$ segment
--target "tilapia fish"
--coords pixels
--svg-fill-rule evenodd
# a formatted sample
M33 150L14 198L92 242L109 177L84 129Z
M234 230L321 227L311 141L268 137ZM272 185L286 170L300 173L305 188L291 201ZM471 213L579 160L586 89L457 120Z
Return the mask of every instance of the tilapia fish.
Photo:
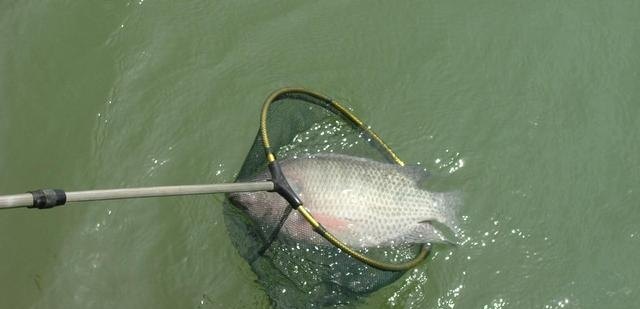
M319 154L309 158L289 159L281 161L281 168L289 184L302 200L303 204L318 221L338 238L353 247L359 248L411 243L421 243L454 242L449 236L458 232L456 214L460 199L458 192L431 192L419 187L428 174L421 168L395 165L358 157L334 154ZM245 193L231 193L229 197L233 204L246 211L250 217L260 225L273 226L278 222L287 202L275 192L247 192ZM293 210L280 232L296 240L314 243L327 242L315 233L301 215ZM270 179L270 173L266 172L251 180L257 181Z

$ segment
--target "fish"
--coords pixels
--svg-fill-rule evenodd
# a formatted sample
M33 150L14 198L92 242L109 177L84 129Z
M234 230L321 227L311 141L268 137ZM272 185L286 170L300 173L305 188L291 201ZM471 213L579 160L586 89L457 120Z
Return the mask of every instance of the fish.
M459 191L445 192L432 192L421 187L430 175L420 166L402 166L344 154L322 153L308 157L285 159L280 161L282 171L289 185L302 201L304 206L320 224L339 239L354 248L384 247L405 244L430 244L435 243L456 244L455 236L459 231L457 214L461 199ZM283 211L288 205L287 201L276 192L235 192L228 195L231 202L247 213L250 218L262 226L275 226L281 218ZM297 212L293 210L279 232L294 240L315 244L328 244L328 242L313 231L310 224ZM266 181L271 178L270 173L266 171L254 177L251 181Z

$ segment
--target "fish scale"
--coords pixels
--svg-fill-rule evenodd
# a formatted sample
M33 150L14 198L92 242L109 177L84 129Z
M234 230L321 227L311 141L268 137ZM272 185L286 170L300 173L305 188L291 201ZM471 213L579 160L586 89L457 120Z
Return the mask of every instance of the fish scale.
M355 247L385 246L401 242L414 243L451 242L436 231L432 223L439 222L453 231L457 229L456 212L459 200L456 192L431 192L420 188L419 184L428 175L418 167L405 167L352 156L333 154L319 154L308 158L287 159L281 162L282 171L294 190L300 197L306 207L329 231L349 245ZM268 192L231 193L230 198L236 205L242 205L254 220L269 220L275 223L279 218L271 217L279 212L267 211L263 208L279 208L286 207L286 201L277 194ZM325 241L314 233L307 222L295 212L289 216L282 229L283 233L295 239L315 243L320 243ZM269 177L266 172L258 176L256 180L263 180Z

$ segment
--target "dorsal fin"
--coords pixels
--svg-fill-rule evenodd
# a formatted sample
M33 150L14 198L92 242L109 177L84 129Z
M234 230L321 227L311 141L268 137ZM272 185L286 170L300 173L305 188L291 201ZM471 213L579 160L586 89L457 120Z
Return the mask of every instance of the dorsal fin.
M414 181L417 184L422 184L432 175L421 166L419 165L407 165L405 166L398 166L399 172L405 175L410 179Z

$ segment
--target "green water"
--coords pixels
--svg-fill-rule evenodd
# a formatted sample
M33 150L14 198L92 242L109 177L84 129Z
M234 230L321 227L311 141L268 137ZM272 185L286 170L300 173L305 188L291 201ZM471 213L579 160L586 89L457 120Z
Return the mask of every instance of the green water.
M419 162L438 173L449 174L448 183L464 192L464 237L460 248L442 248L424 264L394 283L368 296L356 308L634 308L640 299L640 209L640 145L640 4L636 1L434 1L385 3L325 1L320 3L235 1L0 1L0 193L7 194L43 187L78 189L232 181L257 131L260 104L269 93L282 86L305 86L341 100L371 125L408 162ZM204 196L93 203L46 211L16 209L0 211L0 308L266 308L271 303L251 270L232 245L222 218L222 197Z

